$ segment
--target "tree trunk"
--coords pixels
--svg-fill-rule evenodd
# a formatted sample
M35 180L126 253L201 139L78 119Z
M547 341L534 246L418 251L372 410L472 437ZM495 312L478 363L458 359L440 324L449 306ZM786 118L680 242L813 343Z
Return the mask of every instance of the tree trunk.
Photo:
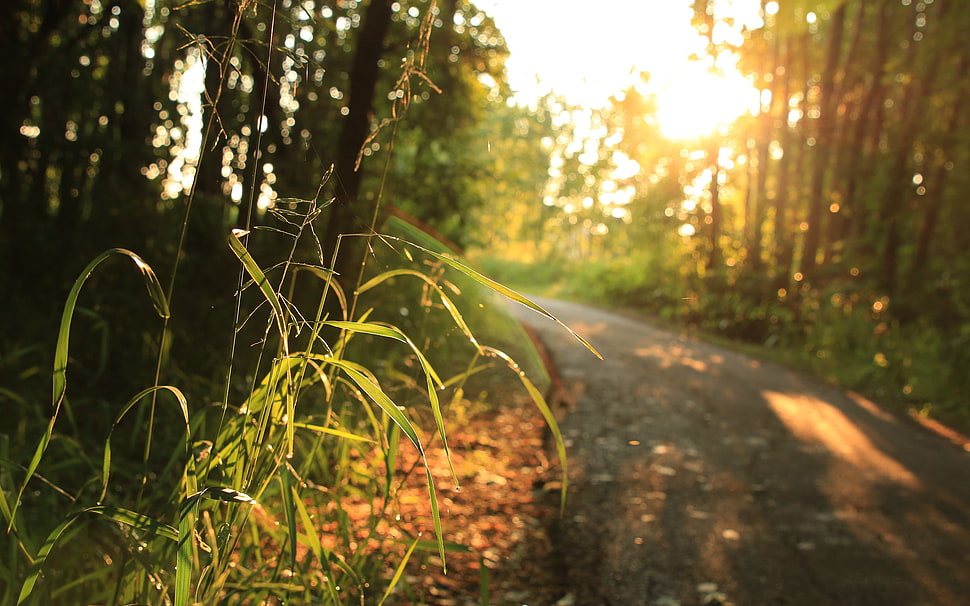
M774 225L775 241L774 262L777 269L777 287L790 290L795 254L794 245L798 228L795 204L800 197L801 185L798 178L804 171L804 160L807 154L804 148L801 122L793 128L788 125L789 103L793 86L798 77L795 68L795 57L803 57L802 73L807 74L808 68L807 53L808 39L806 35L786 41L785 46L785 65L787 69L783 77L783 102L780 107L782 128L781 143L784 155L779 162L775 219ZM807 83L803 88L803 96L807 89Z
M883 82L889 49L889 4L882 4L879 8L877 25L874 29L877 37L874 46L874 54L859 68L868 72L868 77L861 80L860 87L867 87L854 115L854 123L846 157L844 196L840 217L832 233L835 240L844 242L843 255L850 260L856 253L851 243L863 234L862 226L866 213L865 197L859 190L860 184L871 181L873 158L878 150L878 144L883 128L885 114L883 101L884 87Z
M769 205L768 177L770 158L770 148L775 117L775 107L779 105L777 79L774 75L779 59L779 47L775 44L769 62L762 73L771 73L773 77L768 87L771 97L767 107L762 107L759 115L755 156L757 160L752 218L748 253L750 269L761 271L764 266L763 249L764 230L767 210ZM783 99L781 103L784 112L788 99Z
M721 227L721 207L719 195L719 183L720 169L719 165L720 137L715 135L711 153L711 169L712 173L710 183L711 211L709 217L709 243L710 247L707 268L709 272L717 271L721 263L721 251L719 247L719 242Z
M881 200L882 204L879 215L880 225L886 229L882 245L880 269L880 284L890 296L896 295L900 250L904 239L903 232L904 207L908 189L912 182L912 170L907 169L919 133L926 123L928 101L935 85L941 62L940 57L932 56L929 65L921 66L916 64L916 48L918 44L911 35L907 64L913 68L913 80L904 88L900 112L900 123L897 136L891 141L890 149L894 151ZM946 10L941 7L940 14L935 17L941 20Z
M339 136L334 170L335 188L335 201L330 210L324 241L325 259L331 260L339 235L364 232L370 229L368 210L357 206L362 175L356 163L362 147L370 133L375 94L380 73L379 63L384 49L384 42L391 23L391 0L372 0L358 35L355 54L351 71L347 105L349 112L343 122ZM344 287L351 286L356 277L352 272L360 262L362 248L355 241L344 241L334 268L341 276Z
M926 181L928 192L925 201L925 211L921 228L918 236L916 250L909 272L909 280L911 284L918 284L924 281L924 274L930 259L931 244L934 238L945 196L947 176L953 171L948 166L950 159L954 157L954 146L956 142L951 136L942 150L933 171ZM951 109L945 132L950 133L960 132L965 114L962 110L970 99L970 89L965 84ZM970 60L965 54L961 58L957 73L957 83L965 82L970 66Z
M803 274L808 278L814 273L817 266L826 206L825 195L825 182L828 171L832 138L835 130L836 94L836 84L845 23L846 5L842 4L832 14L830 27L831 31L826 62L819 85L821 100L819 104L820 115L817 121L817 131L808 205L807 222L808 226L804 237L801 267Z

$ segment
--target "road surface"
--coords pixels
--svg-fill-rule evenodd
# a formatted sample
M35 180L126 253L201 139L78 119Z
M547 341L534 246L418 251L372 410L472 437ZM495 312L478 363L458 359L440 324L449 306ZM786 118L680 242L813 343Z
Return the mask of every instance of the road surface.
M586 306L536 299L602 352L606 360L599 361L557 325L523 308L515 312L537 331L553 359L571 403L560 424L568 445L570 486L567 511L554 533L562 571L562 605L605 606L732 604L740 606L783 605L970 605L970 452L912 422L886 414L872 403L794 371Z

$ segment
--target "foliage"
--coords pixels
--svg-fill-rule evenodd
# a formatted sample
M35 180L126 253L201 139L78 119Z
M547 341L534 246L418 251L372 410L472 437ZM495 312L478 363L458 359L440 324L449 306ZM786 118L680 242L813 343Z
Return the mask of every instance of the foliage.
M967 182L957 167L967 160L967 49L959 42L970 12L959 2L783 2L763 4L760 27L714 38L713 31L740 27L720 12L724 6L703 0L695 3L697 29L708 38L708 56L696 58L717 75L719 57L735 57L762 99L759 110L705 136L683 141L668 141L660 128L649 74L598 112L574 108L559 100L549 104L553 117L574 133L555 140L546 188L544 238L531 257L541 262L540 276L560 262L566 283L559 291L664 315L716 334L793 352L817 370L886 401L939 414L966 426L966 365L961 350L970 321L964 275L968 260L963 227L970 219L962 199ZM521 259L531 239L522 237L505 258Z
M25 295L5 298L2 352L0 399L15 412L0 439L0 517L8 530L0 542L0 603L377 603L391 600L409 557L430 549L445 563L447 551L465 548L444 541L431 469L424 470L431 539L409 536L390 514L398 491L413 468L401 468L402 453L411 450L421 459L430 440L447 447L446 416L460 413L479 376L492 367L512 372L552 428L564 464L564 446L540 390L506 351L482 343L477 324L493 324L509 336L502 306L456 303L476 288L490 290L544 313L541 308L444 253L391 235L376 236L371 218L388 175L432 172L461 154L448 135L474 133L487 103L501 103L503 42L480 12L467 2L445 2L446 19L434 2L394 3L389 33L378 45L380 84L390 103L380 105L362 159L401 143L402 161L391 171L365 161L365 188L373 198L340 199L341 176L324 168L340 151L340 125L355 85L350 57L362 48L360 32L374 3L214 2L72 3L17 0L0 9L17 34L3 39L11 69L0 153L0 288ZM450 83L452 130L430 137L434 89L420 50L434 28L453 46L441 80ZM331 270L341 248L355 239L364 241L383 259L344 293ZM325 242L317 235L336 198L370 234ZM49 343L36 340L40 318L57 317L44 309L63 286L70 287L59 330ZM486 190L476 181L455 179L440 183L454 200L483 200ZM136 262L155 308L143 304L137 277L103 269L119 255ZM455 233L463 233L444 206L427 213ZM55 358L53 398L44 395L49 353ZM410 189L431 198L439 191L436 179ZM407 280L417 286L418 300L402 304ZM398 124L409 105L413 120L398 140ZM386 68L403 56L405 80ZM415 311L405 328L399 324L404 304ZM95 258L75 280L78 258Z
M422 390L433 412L431 426L447 446L441 410L459 405L464 382L477 369L470 364L460 374L442 380L415 344L398 327L369 319L371 309L352 322L305 315L290 304L281 287L299 270L308 269L326 283L330 274L320 267L297 266L289 259L268 274L257 264L237 232L229 239L250 280L244 291L258 291L256 308L267 308L260 368L266 369L242 402L193 407L177 387L159 385L143 390L120 409L100 449L93 449L89 438L61 429L73 401L65 396L71 319L84 281L107 254L83 270L66 305L54 373L54 411L48 429L23 473L14 473L27 433L6 437L2 512L12 536L5 574L10 589L4 600L91 601L131 602L245 600L260 595L297 603L369 602L396 557L403 564L419 543L414 540L403 554L386 537L402 537L386 514L400 483L396 462L403 437L421 455L426 438L418 431L416 409L399 407L384 390L405 368L372 369L346 356L354 339L364 335L398 343L411 354L399 358L404 366L418 363L427 388ZM410 269L378 273L369 283L375 285L402 271L422 278L440 298L456 326L466 333L469 327L435 279ZM446 549L458 548L443 543L433 479L428 471L427 489L437 543L424 541L422 549L435 548L444 562ZM145 275L160 315L167 317L167 303L148 265L135 256L128 253ZM341 512L352 506L371 508L364 527L351 526ZM52 465L73 475L77 488L52 482L46 471ZM79 459L64 459L49 445L66 440L75 445ZM174 395L180 414L166 413L165 398L154 399L161 389ZM139 444L138 433L145 439L141 459L117 443ZM319 528L333 515L335 535L319 537ZM331 345L320 336L327 327L339 329ZM540 396L533 393L548 422L555 423ZM482 275L465 273L479 284L490 283ZM180 445L158 460L165 444ZM481 356L498 352L477 344ZM391 574L387 594L399 578ZM51 519L62 521L47 533ZM310 348L296 350L299 340ZM22 579L19 597L13 592Z
M185 280L195 295L172 305L198 305L199 317L219 305L217 293L231 287L232 263L218 234L247 224L246 199L259 200L253 215L263 215L283 187L291 197L339 199L322 213L345 207L350 220L344 231L359 232L367 227L386 172L383 162L370 161L372 153L396 145L386 195L457 241L469 230L456 218L484 201L486 191L471 169L496 175L482 124L488 107L503 104L505 46L490 20L469 2L417 0L390 5L388 33L377 45L378 80L374 86L373 115L366 117L367 147L352 146L352 159L362 153L360 200L349 201L340 196L348 167L340 166L336 179L321 179L340 154L341 130L347 121L354 85L352 63L370 5L360 2L319 3L314 7L291 0L164 2L14 0L0 10L13 35L2 37L8 95L3 95L0 155L0 285L6 291L34 290L42 300L58 300L74 278L62 269L64 258L89 258L110 247L123 247L170 264L186 215L191 215L183 249ZM389 121L407 105L407 123L393 145ZM197 166L200 136L206 135L211 154ZM31 312L5 300L12 316ZM9 323L7 334L15 337L24 323ZM403 77L398 68L409 60L414 69ZM468 170L467 177L450 172L453 166ZM159 275L167 275L172 267L159 265ZM258 147L263 155L257 162L251 152ZM194 192L193 204L187 206L189 188ZM203 70L206 93L199 94Z

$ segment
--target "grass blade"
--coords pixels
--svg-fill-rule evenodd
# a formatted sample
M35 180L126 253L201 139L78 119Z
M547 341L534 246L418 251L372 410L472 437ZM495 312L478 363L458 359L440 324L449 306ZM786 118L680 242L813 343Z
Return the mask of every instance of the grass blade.
M387 447L384 453L385 473L385 486L392 487L394 476L397 468L397 460L399 452L400 440L400 429L397 425L393 425L388 432ZM387 497L391 496L389 491Z
M394 269L382 273L369 280L358 289L358 293L363 293L394 277L403 276L415 277L425 282L436 292L442 304L451 316L456 325L467 338L477 347L477 340L458 309L436 281L421 272L408 269Z
M382 606L391 594L403 575L406 565L418 544L418 539L415 539L412 543L403 557L390 581L386 590L378 605L378 606Z
M111 439L117 426L130 410L146 396L162 390L168 391L175 396L185 425L186 460L189 460L189 447L191 432L187 401L182 391L173 386L154 386L142 390L127 403L116 417L112 425L105 443L105 448L102 465L102 489L99 499L99 503L103 501L108 489L111 461ZM195 476L186 476L192 484L189 488L190 493L195 492L194 488Z
M141 530L146 530L159 536L173 540L177 540L178 536L174 528L141 514L120 508L98 506L77 511L63 520L51 531L34 559L32 566L23 584L17 602L19 606L29 597L52 550L60 537L68 527L84 515L90 513L99 515Z
M567 463L565 446L560 429L553 413L545 399L541 393L513 359L502 351L489 347L483 347L486 355L502 359L518 377L546 422L554 438L558 456L562 468L561 483L560 514L564 513L568 486Z
M176 578L175 585L175 606L188 606L191 589L192 564L194 557L194 535L195 517L191 507L183 507L179 520L177 536ZM191 499L186 503L195 503Z
M64 519L48 536L36 555L34 559L33 563L23 584L17 602L18 605L22 604L29 596L33 589L38 579L46 560L61 534L84 513L81 511L73 514Z
M403 331L392 325L380 323L328 321L323 324L353 332L368 334L393 339L407 344L415 355L419 362L426 380L428 394L437 430L442 442L444 453L456 485L459 483L458 477L452 461L442 414L438 390L444 388L443 382L435 371L430 362L421 350Z
M508 298L529 308L554 321L581 343L592 353L600 359L603 359L601 354L589 343L549 312L533 301L511 289L487 277L455 259L396 237L384 235L382 237L404 243L414 247L443 262L447 265L471 278L480 284Z
M287 529L286 536L288 547L289 568L293 571L297 571L297 547L298 537L295 501L300 501L299 492L294 484L292 470L286 466L279 475L280 486L283 503L284 521ZM284 555L280 554L281 560Z
M175 606L187 606L189 602L193 564L196 560L195 527L196 516L195 511L198 503L203 497L228 503L255 503L254 499L246 494L228 487L208 487L186 498L180 509L177 537L176 581L175 586Z
M346 361L327 358L323 358L319 360L333 365L340 369L386 413L400 428L417 449L424 460L426 455L422 444L413 425L405 414L394 403L378 385L366 376L356 364ZM426 466L428 492L432 510L432 516L437 537L443 569L446 569L445 558L440 516L434 483L430 470Z
M480 556L479 561L479 574L481 598L480 602L481 606L490 606L490 586L489 569L486 565L486 561L484 556Z
M282 304L277 294L261 269L244 245L242 240L249 232L245 230L234 229L227 239L229 246L269 303L273 311L277 326L281 336L286 335L285 318Z
M319 433L322 433L354 441L369 443L377 443L374 439L362 436L345 431L322 426L320 425L297 421L293 421L294 428L300 428Z
M445 555L445 548L439 509L434 481L430 468L427 467L427 463L425 460L425 467L427 478L427 484L432 514L432 518L435 530L439 554L442 561L442 570L447 575L447 565Z
M69 353L71 324L81 290L91 273L105 260L116 255L127 256L134 262L144 278L152 303L160 317L167 318L171 315L168 303L161 285L151 267L136 254L126 249L114 248L100 254L86 266L74 283L67 298L61 319L55 351L52 387L52 395L53 409L50 421L28 465L26 474L13 505L8 526L8 532L12 527L16 513L27 485L37 469L50 442L61 405L66 394L66 371Z
M397 424L423 457L425 454L423 446L414 426L409 419L403 412L380 387L363 373L361 367L355 363L331 358L315 357L318 361L333 365L341 370L373 401Z
M178 538L178 531L173 527L143 514L117 507L98 506L84 510L88 513L99 515L138 530L143 531L177 542Z

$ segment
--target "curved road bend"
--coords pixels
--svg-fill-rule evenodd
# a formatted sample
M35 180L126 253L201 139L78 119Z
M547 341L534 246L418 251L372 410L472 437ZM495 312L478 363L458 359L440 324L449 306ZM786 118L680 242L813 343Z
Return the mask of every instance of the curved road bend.
M553 358L572 403L561 424L568 445L570 486L567 513L554 534L563 569L563 604L599 606L734 604L741 606L782 605L970 605L970 453L912 423L888 415L869 402L794 371L586 306L536 299L601 351L605 358L601 363L557 325L517 305L517 314L537 331Z

